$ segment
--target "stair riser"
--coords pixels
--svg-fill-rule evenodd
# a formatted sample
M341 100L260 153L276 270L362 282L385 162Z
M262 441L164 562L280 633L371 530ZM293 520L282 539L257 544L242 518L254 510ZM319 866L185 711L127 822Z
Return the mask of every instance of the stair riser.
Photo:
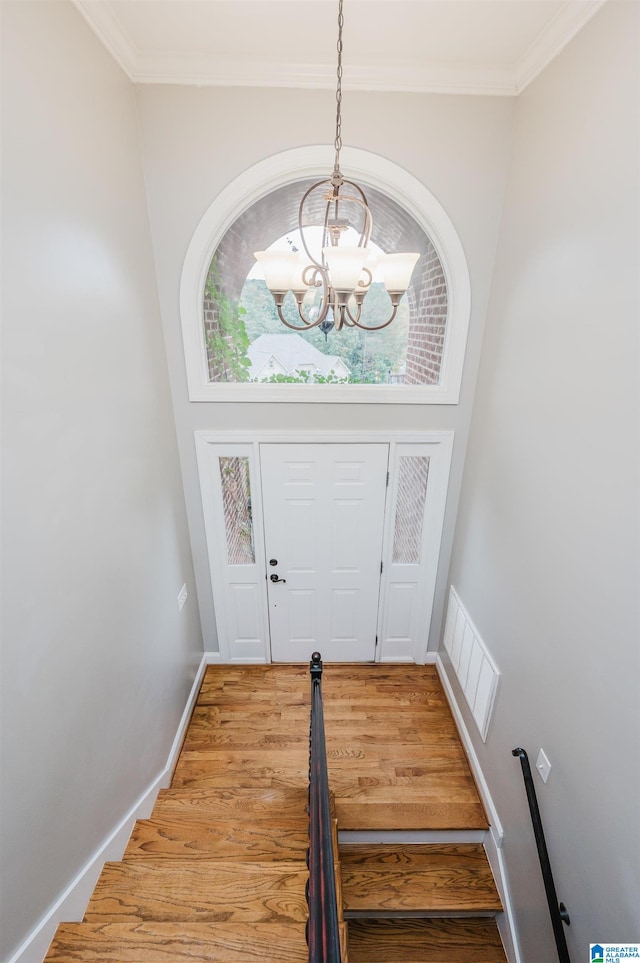
M438 963L507 963L495 921L486 919L447 918L438 920L369 920L351 921L349 925L350 963Z

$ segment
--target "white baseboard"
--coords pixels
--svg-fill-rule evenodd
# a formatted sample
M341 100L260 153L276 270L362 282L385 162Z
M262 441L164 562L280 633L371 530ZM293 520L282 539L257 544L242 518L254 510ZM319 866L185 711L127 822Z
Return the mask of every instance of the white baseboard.
M267 659L260 657L239 657L223 658L220 652L210 652L205 652L206 665L223 664L232 665L251 665L258 664L260 665L267 664Z
M490 823L490 831L485 835L484 846L496 883L504 909L497 917L497 924L509 963L522 963L513 908L502 848L504 834L499 817L462 714L439 652L435 661L439 676L446 693L452 713Z
M522 963L514 911L509 891L503 849L497 846L493 835L490 831L485 838L484 847L496 884L504 910L496 916L496 921L506 955L509 963Z
M405 664L409 665L422 664L435 664L437 653L433 652L426 652L423 657L424 658L415 659L411 656L401 657L392 656L388 658L379 658L379 664Z
M190 692L165 766L94 853L69 885L49 909L7 963L42 963L59 923L81 921L105 862L120 860L128 843L135 820L149 818L159 790L169 786L198 693L207 662L205 653L200 663Z
M204 675L208 663L206 652L201 660L182 714L175 737L170 750L165 768L160 778L161 782L160 788L166 788L170 785L182 746Z

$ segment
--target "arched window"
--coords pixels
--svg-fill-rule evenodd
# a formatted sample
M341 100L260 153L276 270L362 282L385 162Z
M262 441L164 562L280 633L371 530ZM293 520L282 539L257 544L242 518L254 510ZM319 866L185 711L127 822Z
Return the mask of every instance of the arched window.
M449 219L433 196L410 175L379 157L360 151L344 151L345 170L365 188L374 218L372 242L382 253L411 250L420 254L411 282L393 324L378 333L351 328L325 334L317 328L301 333L291 331L278 320L273 301L254 261L254 251L272 246L301 246L297 230L298 206L304 191L326 171L325 149L309 148L278 155L244 173L214 202L201 221L188 250L182 277L181 306L191 400L435 402L457 402L469 316L469 278L462 248ZM373 324L387 318L390 307L388 296L376 277L364 302Z

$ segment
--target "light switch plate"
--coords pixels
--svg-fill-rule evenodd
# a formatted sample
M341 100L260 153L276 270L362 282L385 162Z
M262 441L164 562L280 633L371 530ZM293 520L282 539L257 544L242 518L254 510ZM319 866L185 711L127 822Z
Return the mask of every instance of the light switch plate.
M547 782L552 767L550 762L544 751L540 749L536 764L536 768L544 783Z

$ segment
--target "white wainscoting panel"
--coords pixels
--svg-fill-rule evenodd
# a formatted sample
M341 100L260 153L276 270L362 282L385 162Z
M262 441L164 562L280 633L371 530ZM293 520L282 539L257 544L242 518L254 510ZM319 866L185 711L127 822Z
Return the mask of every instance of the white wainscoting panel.
M500 674L485 645L453 587L451 585L443 643L482 739L485 741L496 696Z

